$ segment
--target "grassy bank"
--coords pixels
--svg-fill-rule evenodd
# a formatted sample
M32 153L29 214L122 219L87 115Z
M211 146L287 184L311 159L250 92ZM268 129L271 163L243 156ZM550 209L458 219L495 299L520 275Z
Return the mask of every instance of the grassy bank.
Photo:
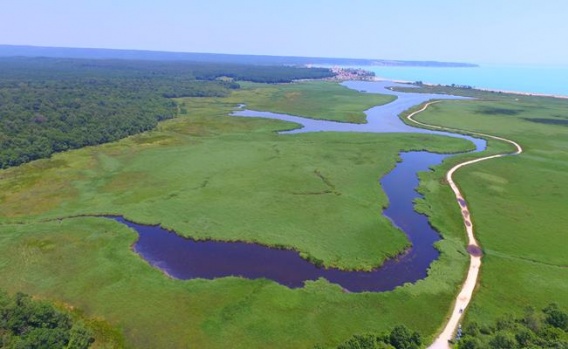
M268 86L250 85L226 98L188 98L179 103L189 113L160 124L156 130L107 145L80 149L0 172L0 202L2 213L0 228L0 287L13 292L20 291L71 305L91 317L100 318L123 331L127 347L226 347L228 343L237 348L334 346L357 333L387 331L400 322L428 337L433 335L445 315L466 267L467 256L458 233L437 244L443 256L433 264L428 279L384 293L349 294L323 280L308 283L303 289L289 289L269 280L232 279L176 281L151 267L130 249L137 235L116 222L100 218L49 219L86 214L118 213L141 223L159 223L183 235L226 240L244 240L293 248L330 266L366 269L407 248L407 239L380 215L381 208L388 204L377 180L395 166L400 150L425 149L455 153L470 146L463 140L421 135L320 133L282 136L274 132L296 126L284 122L226 116L239 103L274 103L284 108L267 110L322 117L343 103L346 89L327 83ZM296 89L307 100L311 93L320 95L321 111L313 104L284 103L279 87L290 93ZM451 209L439 213L440 221L460 220ZM352 102L351 109L361 114L370 104Z
M427 335L433 333L451 300L456 282L461 279L465 258L455 251L461 249L460 245L448 241L443 244L443 249L448 252L436 266L427 280L386 293L349 294L323 280L312 282L302 289L289 289L268 280L248 280L237 278L224 278L213 281L203 280L182 281L172 280L143 261L129 248L136 238L135 233L112 221L101 218L78 218L52 222L0 227L0 286L11 291L24 290L42 298L55 299L82 310L90 316L102 318L124 332L127 346L139 348L172 347L192 347L225 348L229 342L235 348L267 347L296 348L311 347L317 343L327 346L336 345L355 333L378 332L390 329L394 324L403 323Z
M247 83L242 84L244 89L242 96L239 92L232 94L232 98L242 97L246 102L246 107L252 110L269 111L318 119L355 123L366 123L366 118L364 111L372 107L385 104L395 100L396 96L360 93L333 82L314 81L291 84L282 84L269 87L262 85ZM251 92L254 93L254 99L247 98Z

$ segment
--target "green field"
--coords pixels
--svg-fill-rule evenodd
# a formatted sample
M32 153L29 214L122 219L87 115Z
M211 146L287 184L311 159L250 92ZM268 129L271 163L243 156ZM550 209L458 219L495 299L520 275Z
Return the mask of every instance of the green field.
M321 133L279 136L275 131L297 127L292 124L271 120L227 117L238 104L246 103L248 108L345 121L362 121L363 111L374 105L388 102L392 97L359 94L328 82L281 85L248 84L224 98L187 98L178 101L183 112L175 119L160 123L156 130L105 145L71 151L0 172L0 289L24 292L71 306L122 331L127 347L145 348L186 347L285 348L333 347L357 333L380 333L402 323L431 340L442 325L468 264L464 231L456 203L443 178L445 168L473 154L458 155L432 172L422 174L421 190L427 198L418 202L418 209L431 215L432 222L445 236L437 245L443 254L432 266L426 279L390 292L350 294L322 279L299 289L289 289L269 280L249 280L233 277L214 280L175 281L147 264L131 248L137 234L116 222L95 217L56 218L98 214L120 214L140 223L159 223L183 235L199 238L255 241L263 244L296 249L305 257L329 266L367 270L405 249L409 242L379 213L388 203L377 180L395 166L400 151L426 148L431 151L458 152L472 147L461 139L425 135ZM567 307L566 261L562 253L562 229L566 222L561 213L568 192L566 127L527 120L523 117L563 121L567 102L548 99L501 97L496 101L441 102L416 118L423 121L510 137L525 146L526 154L479 164L459 171L456 176L468 199L485 254L481 285L467 318L486 322L508 311L520 311L526 305L543 306L553 301ZM488 154L511 149L499 142L490 142ZM98 331L99 345L106 333ZM523 109L514 115L504 110Z
M369 269L398 254L408 247L408 240L379 214L388 202L377 181L380 177L394 167L399 150L420 149L425 146L434 151L455 151L468 148L466 141L441 137L362 134L324 133L281 136L273 131L291 126L280 122L229 117L230 109L219 107L215 99L187 99L184 103L194 115L163 124L162 130L136 136L122 142L68 153L5 172L0 187L3 193L4 216L10 221L25 219L42 219L94 214L119 214L138 222L162 225L183 235L201 239L242 240L299 250L306 257L330 266L352 269Z
M465 193L476 227L476 234L485 252L479 287L467 316L466 320L487 323L507 313L521 314L526 306L541 308L554 301L566 310L568 306L568 261L566 255L566 210L568 206L568 126L567 100L493 94L486 93L481 96L489 100L466 102L446 102L434 106L416 117L419 121L491 134L514 140L524 148L524 153L519 156L491 160L470 166L456 173L455 178Z
M123 331L127 345L137 347L223 347L232 342L237 347L288 347L335 346L355 333L388 331L394 324L404 323L430 337L440 325L467 262L460 238L442 241L439 247L447 253L432 267L430 279L386 293L349 294L322 280L295 291L266 280L253 281L236 278L184 281L172 280L140 259L130 248L137 235L117 223L101 218L81 218L47 221L54 218L103 213L122 214L137 222L158 223L188 236L229 240L245 240L298 249L302 255L330 266L367 269L407 248L408 240L379 213L388 202L377 181L396 164L398 151L415 149L454 152L472 147L464 140L420 135L322 133L279 136L275 131L296 126L278 121L230 117L226 116L239 103L253 104L275 96L276 86L255 85L225 98L189 98L179 102L190 113L160 124L159 129L110 144L68 152L5 171L0 173L2 216L0 252L0 287L12 292L23 290L35 296L61 301L84 311L87 316L103 319ZM300 109L278 111L324 117L344 95L354 93L331 83L282 85L290 93L308 96L316 86L326 114L317 114L315 104L304 103ZM360 113L369 107L369 102L351 106L352 113Z
M266 111L296 115L312 118L354 123L366 123L366 118L364 111L372 107L385 104L395 100L396 96L360 93L344 87L334 82L309 81L300 83L274 85L270 87L265 85L249 83L240 83L246 89L242 92L246 101L246 108L253 110ZM238 99L242 91L236 91L231 97ZM250 98L251 93L254 93L254 98Z

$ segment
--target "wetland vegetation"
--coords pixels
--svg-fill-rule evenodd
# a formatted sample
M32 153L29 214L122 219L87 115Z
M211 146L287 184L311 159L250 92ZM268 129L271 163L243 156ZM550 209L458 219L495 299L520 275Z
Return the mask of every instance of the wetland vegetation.
M480 100L471 101L439 103L417 116L417 120L432 124L491 134L512 139L522 145L525 151L522 155L472 165L466 170L458 171L454 177L464 192L476 225L476 235L484 251L483 264L479 286L466 315L466 322L490 324L505 313L521 317L527 305L543 309L549 302L555 302L565 309L568 304L568 263L566 259L564 245L566 220L564 214L568 200L568 184L565 174L568 169L568 153L567 130L550 122L531 122L532 117L547 120L568 120L566 112L568 100L468 90ZM435 225L443 232L450 232L447 221L438 221L436 212L444 208L438 204L443 200L441 194L428 188L429 177L434 174L423 174L423 188L428 204L423 207ZM493 150L498 142L489 142L489 151Z
M136 234L118 223L92 217L56 220L68 216L117 213L142 223L160 223L181 233L200 238L258 241L264 244L290 246L329 265L363 269L380 264L385 258L396 254L408 245L406 237L379 214L387 201L376 180L395 165L400 150L424 149L455 152L470 147L463 140L423 135L331 134L324 133L281 136L273 131L297 127L280 121L238 118L227 116L240 103L254 102L259 86L237 90L228 97L188 98L176 101L189 112L161 123L155 130L113 143L57 154L50 158L2 171L1 282L10 292L23 290L46 298L64 300L123 329L129 346L174 346L187 343L215 348L232 341L242 347L260 347L276 342L291 347L304 347L319 343L326 346L338 344L359 331L389 331L393 324L404 323L426 335L433 333L437 326L435 320L422 324L411 313L426 306L432 319L442 319L466 263L465 249L454 241L444 241L439 248L449 250L430 272L431 279L390 293L349 294L323 280L314 281L299 289L289 289L268 280L249 280L233 277L210 281L202 280L183 281L173 280L151 267L129 248L136 238ZM321 89L329 86L329 101L325 108L333 109L333 95L354 93L343 87L322 83ZM321 175L336 187L331 194ZM353 107L353 112L364 112L365 106ZM299 96L307 87L298 83Z
M391 332L397 324L405 324L428 342L442 325L468 262L461 216L443 176L451 165L475 155L456 155L434 170L420 175L424 199L417 202L417 209L429 215L431 222L445 237L435 245L442 252L424 280L388 292L352 294L322 279L308 282L303 288L291 289L265 279L249 280L237 277L206 280L175 281L144 262L131 248L137 234L120 224L107 219L80 215L119 214L139 223L156 224L199 239L242 240L299 250L305 256L326 265L350 269L369 269L405 249L409 242L379 211L389 203L376 180L395 166L400 151L422 149L440 152L458 152L469 148L464 140L423 134L371 134L325 133L278 135L276 131L298 127L282 121L228 117L238 104L265 110L342 121L361 121L368 106L387 103L392 97L361 94L326 81L277 85L245 83L218 96L176 98L178 114L149 131L110 143L65 152L0 171L0 286L12 294L19 291L67 304L107 323L95 335L95 339L116 336L113 327L122 330L126 347L224 347L230 342L237 348L264 347L336 347L356 334ZM507 313L521 314L528 304L541 308L554 301L563 309L568 303L567 266L563 251L563 210L568 197L566 128L551 123L531 122L527 118L563 120L568 101L480 92L473 101L443 101L415 118L429 123L505 136L521 143L527 151L522 156L489 161L458 172L455 177L467 197L485 256L479 289L467 313L467 321L482 326ZM487 153L507 151L508 145L489 140Z

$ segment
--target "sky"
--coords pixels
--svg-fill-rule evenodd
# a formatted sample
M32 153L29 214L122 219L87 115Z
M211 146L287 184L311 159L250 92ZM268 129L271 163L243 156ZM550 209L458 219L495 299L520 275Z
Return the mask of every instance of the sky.
M568 34L568 0L562 0L281 0L50 0L3 0L0 9L0 44L66 47L129 49L187 52L201 52L292 56L451 61L484 64L517 64L568 65L568 46L565 41Z

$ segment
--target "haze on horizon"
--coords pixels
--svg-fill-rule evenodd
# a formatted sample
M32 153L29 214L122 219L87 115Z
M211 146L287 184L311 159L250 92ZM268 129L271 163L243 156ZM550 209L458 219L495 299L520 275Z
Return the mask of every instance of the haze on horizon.
M4 3L0 12L0 44L66 47L100 48L269 55L384 59L401 60L426 60L502 64L568 65L568 48L563 44L564 34L568 33L568 22L564 20L568 11L568 1L562 0L533 1L529 0L470 0L392 1L362 0L350 2L335 0L301 0L278 1L244 0L240 1L222 0L197 1L177 0L152 1L148 0L107 0L87 1L65 0L18 0Z

